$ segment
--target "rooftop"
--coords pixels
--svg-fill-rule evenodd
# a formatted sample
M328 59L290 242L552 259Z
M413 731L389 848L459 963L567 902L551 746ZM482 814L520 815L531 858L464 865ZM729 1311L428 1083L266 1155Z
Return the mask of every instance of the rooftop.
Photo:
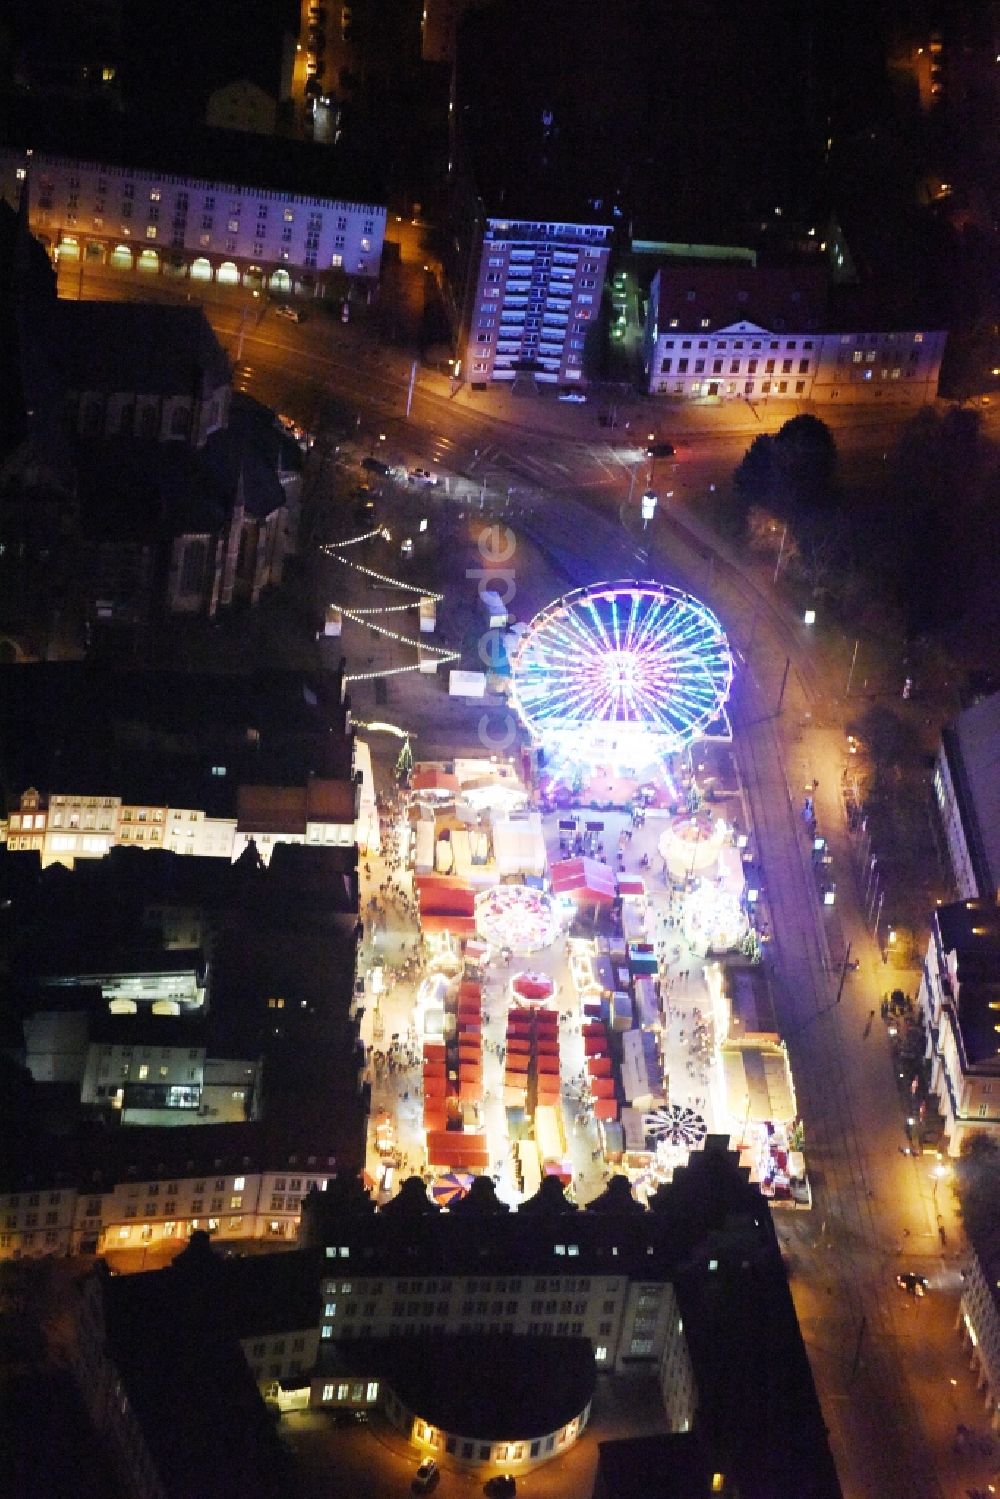
M445 1213L429 1200L421 1179L412 1177L383 1211L373 1215L368 1197L346 1194L342 1189L310 1198L303 1215L304 1230L308 1243L350 1248L352 1261L371 1275L392 1274L404 1254L407 1274L609 1274L666 1279L710 1232L721 1232L728 1223L738 1224L742 1259L748 1242L764 1253L776 1253L769 1212L722 1137L711 1137L706 1151L694 1155L648 1212L634 1200L625 1177L614 1177L606 1191L580 1211L567 1201L554 1177L514 1213L496 1198L490 1178L477 1178L468 1196Z
M798 332L818 330L825 326L827 272L824 266L776 267L754 267L744 264L691 264L680 267L666 262L659 271L657 324L660 334L669 334L675 321L678 333L704 333L709 326L714 331L745 323L773 332L783 330Z
M339 1362L379 1373L408 1408L435 1427L450 1433L494 1441L533 1438L549 1434L581 1414L593 1396L596 1381L593 1348L589 1338L523 1337L501 1334L474 1336L428 1334L404 1339L353 1341L339 1350Z
M957 988L957 1019L966 1060L970 1065L1000 1069L1000 1039L996 1020L1000 1009L1000 907L982 900L967 900L936 908L935 921L942 958L948 963L952 989Z
M201 307L138 302L77 301L61 299L56 303L53 357L67 390L74 392L190 393L195 383L205 395L230 381L229 363Z
M943 744L956 790L962 822L980 894L991 900L1000 895L1000 695L999 691L966 709L944 731Z
M143 115L128 115L104 106L19 96L7 105L4 136L7 145L32 150L37 154L149 171L162 178L172 176L255 190L376 206L385 201L385 190L377 167L346 147L319 146L293 139L211 129L172 116L169 123Z
M598 1446L599 1491L608 1499L711 1499L713 1468L699 1434L689 1432L666 1434L602 1442ZM727 1491L716 1489L715 1493Z
M0 669L0 745L9 810L18 808L20 793L33 785L47 795L119 796L127 804L200 808L216 815L233 815L238 782L294 784L313 774L334 779L351 777L353 754L339 675L275 671L246 674L211 674L176 671L112 672L82 663L41 663Z
M166 1492L179 1499L195 1494L211 1494L219 1499L240 1499L247 1494L273 1499L288 1492L288 1462L232 1328L234 1310L227 1294L230 1278L207 1271L204 1277L194 1274L189 1266L141 1275L106 1278L102 1285L106 1332L105 1351L118 1372Z

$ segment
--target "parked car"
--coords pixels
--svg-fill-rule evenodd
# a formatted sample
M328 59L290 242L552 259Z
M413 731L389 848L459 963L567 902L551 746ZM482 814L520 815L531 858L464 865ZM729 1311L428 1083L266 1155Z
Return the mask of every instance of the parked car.
M415 467L408 470L408 481L411 483L420 484L426 486L437 486L439 482L438 477L422 467Z
M662 458L675 456L675 447L668 441L664 441L654 440L649 442L646 451L647 457L652 458Z
M516 1494L516 1480L512 1475L498 1474L487 1480L483 1487L484 1494L490 1499L513 1499Z
M586 403L587 397L584 393L577 391L567 391L559 393L557 400L568 403L579 404Z
M301 309L293 307L288 304L283 303L277 305L274 310L276 316L281 317L289 321L296 323L304 322L306 314Z
M383 477L389 477L391 474L391 467L382 461L371 456L363 458L360 466L366 471L377 474Z
M433 1489L439 1480L439 1469L435 1460L428 1458L423 1461L418 1468L412 1483L412 1490L417 1493L426 1493Z
M907 1272L897 1275L896 1280L897 1287L914 1297L921 1298L925 1296L930 1283L927 1278L914 1272Z

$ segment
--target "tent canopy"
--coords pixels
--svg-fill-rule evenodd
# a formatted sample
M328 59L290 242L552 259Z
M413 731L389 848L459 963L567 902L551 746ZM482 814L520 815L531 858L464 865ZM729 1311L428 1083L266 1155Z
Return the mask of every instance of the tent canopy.
M501 877L520 874L541 876L546 868L547 860L540 814L532 813L527 816L514 820L497 821L493 825L493 845L496 870Z
M774 1046L723 1046L722 1057L729 1113L736 1118L747 1118L752 1122L776 1122L784 1124L794 1119L797 1113L793 1084L785 1050L782 1045Z
M581 903L609 903L614 900L616 892L616 878L610 867L600 861L584 858L576 858L557 862L551 866L551 875L553 894L570 896Z
M446 876L418 873L415 877L422 918L429 914L473 917L475 913L475 891L463 881Z

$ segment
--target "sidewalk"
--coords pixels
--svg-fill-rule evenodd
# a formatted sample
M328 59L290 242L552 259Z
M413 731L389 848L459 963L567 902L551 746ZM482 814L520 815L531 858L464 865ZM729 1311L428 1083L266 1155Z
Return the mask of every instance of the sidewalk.
M560 403L553 387L544 388L536 395L516 395L506 386L498 383L477 391L465 380L453 395L449 376L420 367L416 390L528 434L557 436L581 443L600 442L644 447L649 431L686 441L705 438L745 436L748 442L763 432L774 432L794 416L806 413L820 417L831 429L881 424L896 415L901 421L914 413L912 407L879 405L871 408L829 406L795 400L771 400L753 410L742 401L691 402L650 395L621 385L588 387L586 404ZM600 427L598 416L615 407L616 427Z

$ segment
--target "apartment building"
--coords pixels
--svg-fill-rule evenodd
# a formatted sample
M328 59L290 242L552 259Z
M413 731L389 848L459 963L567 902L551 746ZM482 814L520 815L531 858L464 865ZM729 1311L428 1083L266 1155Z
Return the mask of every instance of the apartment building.
M123 805L122 798L40 793L34 786L21 793L20 808L0 824L0 838L11 852L37 852L43 868L57 862L71 869L77 859L103 858L113 847L127 847L205 857L239 858L252 840L263 862L268 863L277 843L332 847L350 847L359 841L359 783L315 778L302 787L234 786L232 816L211 815L205 808L138 805Z
M338 1168L338 1155L329 1148L294 1149L260 1125L207 1125L127 1133L129 1138L108 1144L94 1135L89 1152L70 1151L47 1166L24 1170L16 1189L0 1191L0 1260L182 1247L200 1229L226 1245L263 1241L279 1247L296 1243L303 1199L309 1190L324 1191ZM340 1170L346 1155L339 1139Z
M935 798L945 837L956 892L961 899L978 897L990 902L1000 898L1000 793L996 771L996 746L1000 736L1000 693L995 693L966 710L944 729L933 778Z
M15 207L26 190L30 228L57 262L85 268L108 267L154 278L161 275L286 294L323 296L333 281L342 291L344 274L367 284L378 280L385 234L386 208L377 202L298 185L300 181L334 185L338 176L327 149L323 172L303 155L316 149L306 144L254 136L251 150L244 132L208 131L174 148L173 137L127 134L124 125L117 139L95 130L73 151L39 148L36 129L20 131L25 143L0 148L0 195Z
M830 332L825 266L755 267L750 264L711 264L663 265L652 278L642 347L648 392L689 400L710 398L766 401L770 398L828 403L884 400L918 405L935 398L947 334L941 331Z
M976 1376L986 1415L993 1433L1000 1433L1000 1235L996 1233L971 1242L964 1258L964 1272L958 1319L958 1328Z
M937 1096L950 1154L956 1157L967 1139L985 1132L1000 1138L1000 1051L995 1014L1000 1005L1000 908L988 901L970 899L935 909L917 1000L927 1033L927 1055L931 1063L930 1087Z
M473 386L513 381L518 371L530 371L540 384L584 385L584 353L587 337L599 314L612 234L611 225L537 222L488 217L481 235L465 358L465 372Z

